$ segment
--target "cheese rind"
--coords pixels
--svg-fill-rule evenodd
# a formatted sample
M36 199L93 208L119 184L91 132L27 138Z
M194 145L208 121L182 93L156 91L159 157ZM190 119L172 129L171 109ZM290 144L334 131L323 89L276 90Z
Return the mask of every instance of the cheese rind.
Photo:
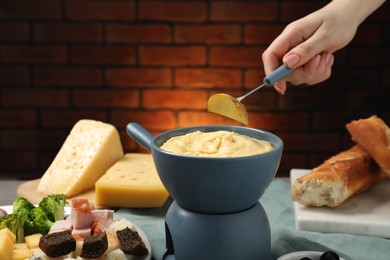
M93 188L96 181L118 160L123 157L123 150L118 133L115 127L112 125L98 121L85 119L79 121L75 124L60 150L51 164L41 179L37 189L38 193L44 196L61 193L71 197L85 191Z
M151 154L145 154L129 153L111 167L95 184L95 191L96 197L95 201L97 206L123 207L140 208L160 207L163 206L169 195L162 183L155 168Z

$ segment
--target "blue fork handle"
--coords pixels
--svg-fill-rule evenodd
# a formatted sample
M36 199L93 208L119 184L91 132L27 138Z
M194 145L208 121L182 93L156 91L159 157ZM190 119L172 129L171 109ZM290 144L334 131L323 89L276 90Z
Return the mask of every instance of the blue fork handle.
M276 82L282 79L288 75L288 74L292 73L295 69L290 69L288 68L284 65L282 65L270 74L264 78L263 83L264 83L268 86L270 86L274 84Z

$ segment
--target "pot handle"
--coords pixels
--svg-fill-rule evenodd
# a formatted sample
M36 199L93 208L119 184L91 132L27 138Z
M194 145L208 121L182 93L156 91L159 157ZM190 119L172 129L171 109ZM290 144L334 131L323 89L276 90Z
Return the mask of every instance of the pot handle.
M134 122L130 122L132 123L128 123L126 127L126 131L131 138L150 152L151 152L151 143L154 137L153 135L140 125Z

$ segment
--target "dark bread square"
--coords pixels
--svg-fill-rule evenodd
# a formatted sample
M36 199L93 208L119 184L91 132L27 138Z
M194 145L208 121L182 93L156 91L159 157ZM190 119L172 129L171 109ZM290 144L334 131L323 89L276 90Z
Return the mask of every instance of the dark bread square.
M74 238L69 230L66 231L58 232L44 235L40 238L39 247L46 255L53 258L69 254L70 253L76 249L76 242Z
M103 255L106 251L108 247L108 241L106 232L105 232L95 235L86 236L83 242L82 250L80 256L83 258L94 259L99 257Z
M124 229L116 232L118 238L120 242L120 249L127 254L136 255L138 256L146 254L148 251L142 239L139 235L137 231L134 231L127 227Z

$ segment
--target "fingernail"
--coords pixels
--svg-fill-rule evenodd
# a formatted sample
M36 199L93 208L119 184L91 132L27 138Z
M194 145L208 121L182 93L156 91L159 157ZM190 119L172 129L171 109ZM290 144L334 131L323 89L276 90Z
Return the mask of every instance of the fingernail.
M279 93L283 95L285 94L285 89L282 88L276 83L273 85L275 90Z
M287 67L289 67L290 68L295 66L300 60L299 56L296 54L291 54L283 58L283 63L287 65Z

